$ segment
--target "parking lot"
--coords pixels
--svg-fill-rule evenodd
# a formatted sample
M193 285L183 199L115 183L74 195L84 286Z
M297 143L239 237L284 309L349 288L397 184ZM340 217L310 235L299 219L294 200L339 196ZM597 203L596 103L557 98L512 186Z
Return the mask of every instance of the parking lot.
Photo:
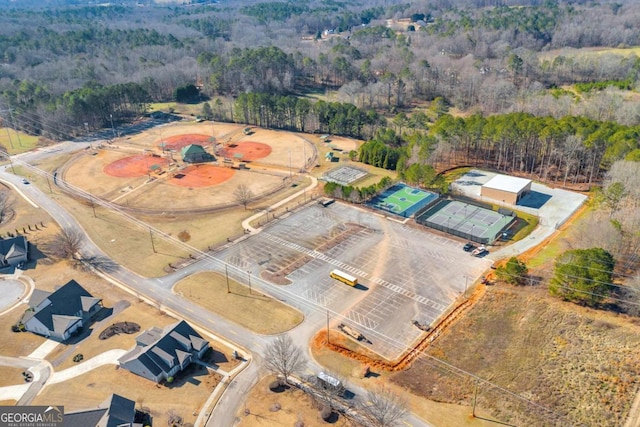
M285 276L292 282L286 288L310 303L330 312L333 320L348 324L371 341L370 348L388 359L394 359L421 334L411 322L416 320L423 324L430 324L448 308L490 265L489 261L473 257L461 249L464 243L434 234L425 229L404 225L367 211L339 203L335 203L327 207L313 205L280 220L260 233L218 254L226 261L256 275L267 271L273 273L281 271L297 261L299 265ZM358 287L351 287L328 277L332 269L338 269L358 278Z

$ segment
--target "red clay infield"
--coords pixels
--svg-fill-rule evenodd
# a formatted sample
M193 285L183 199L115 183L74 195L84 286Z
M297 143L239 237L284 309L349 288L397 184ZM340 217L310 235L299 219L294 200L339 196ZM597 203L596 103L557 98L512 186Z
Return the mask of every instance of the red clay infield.
M119 177L139 177L147 174L154 165L159 165L162 169L168 165L168 160L163 158L143 155L135 155L118 160L108 165L104 168L104 172L110 176Z
M181 135L177 135L162 139L164 140L157 146L161 148L164 142L164 150L179 150L184 147L191 144L196 144L201 145L205 144L210 143L211 135L195 134L185 134Z
M254 161L268 156L272 150L270 146L266 144L258 142L243 141L232 145L234 146L226 146L220 155L227 158L233 158L236 153L242 154L242 158L237 158L237 160L244 161Z
M224 182L228 180L234 175L235 171L234 169L205 164L190 166L180 171L173 177L169 179L168 183L175 185L187 187L204 187L216 185Z

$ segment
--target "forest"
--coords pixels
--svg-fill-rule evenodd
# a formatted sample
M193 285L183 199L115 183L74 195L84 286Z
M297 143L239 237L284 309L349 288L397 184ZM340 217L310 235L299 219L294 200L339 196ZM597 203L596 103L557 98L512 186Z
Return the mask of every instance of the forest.
M360 4L322 0L251 2L197 2L187 5L173 3L129 2L97 6L81 0L5 7L0 14L0 91L4 121L17 128L56 140L139 119L155 101L207 102L206 117L284 129L345 135L372 141L359 153L364 161L400 171L416 163L442 169L458 164L480 166L568 185L589 185L600 182L615 160L636 160L640 109L635 96L639 81L640 61L632 47L640 44L640 6L636 2L516 1L413 1L398 3L381 0ZM392 156L367 156L367 148L374 144ZM380 138L380 129L393 129L394 138Z

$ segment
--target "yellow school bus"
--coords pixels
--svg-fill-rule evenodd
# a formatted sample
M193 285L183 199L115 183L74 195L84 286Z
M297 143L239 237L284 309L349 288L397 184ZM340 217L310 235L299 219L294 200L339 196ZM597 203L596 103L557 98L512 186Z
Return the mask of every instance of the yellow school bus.
M354 277L346 273L339 270L334 270L330 272L330 277L351 286L356 286L357 284L357 278Z

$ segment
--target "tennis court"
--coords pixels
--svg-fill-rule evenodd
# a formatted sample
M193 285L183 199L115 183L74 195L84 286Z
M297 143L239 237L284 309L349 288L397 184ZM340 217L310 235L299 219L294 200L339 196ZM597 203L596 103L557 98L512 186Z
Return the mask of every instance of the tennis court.
M431 192L414 188L403 184L396 184L371 200L368 204L374 208L395 214L404 217L409 217L439 198L438 194Z
M509 216L501 214L492 210L458 201L444 200L435 205L416 218L416 222L441 231L483 244L491 244L501 235L502 231L510 225L516 220L516 216Z
M368 175L368 172L364 170L349 166L345 166L333 170L325 174L323 178L326 182L333 182L337 183L341 185L350 185L356 181Z

